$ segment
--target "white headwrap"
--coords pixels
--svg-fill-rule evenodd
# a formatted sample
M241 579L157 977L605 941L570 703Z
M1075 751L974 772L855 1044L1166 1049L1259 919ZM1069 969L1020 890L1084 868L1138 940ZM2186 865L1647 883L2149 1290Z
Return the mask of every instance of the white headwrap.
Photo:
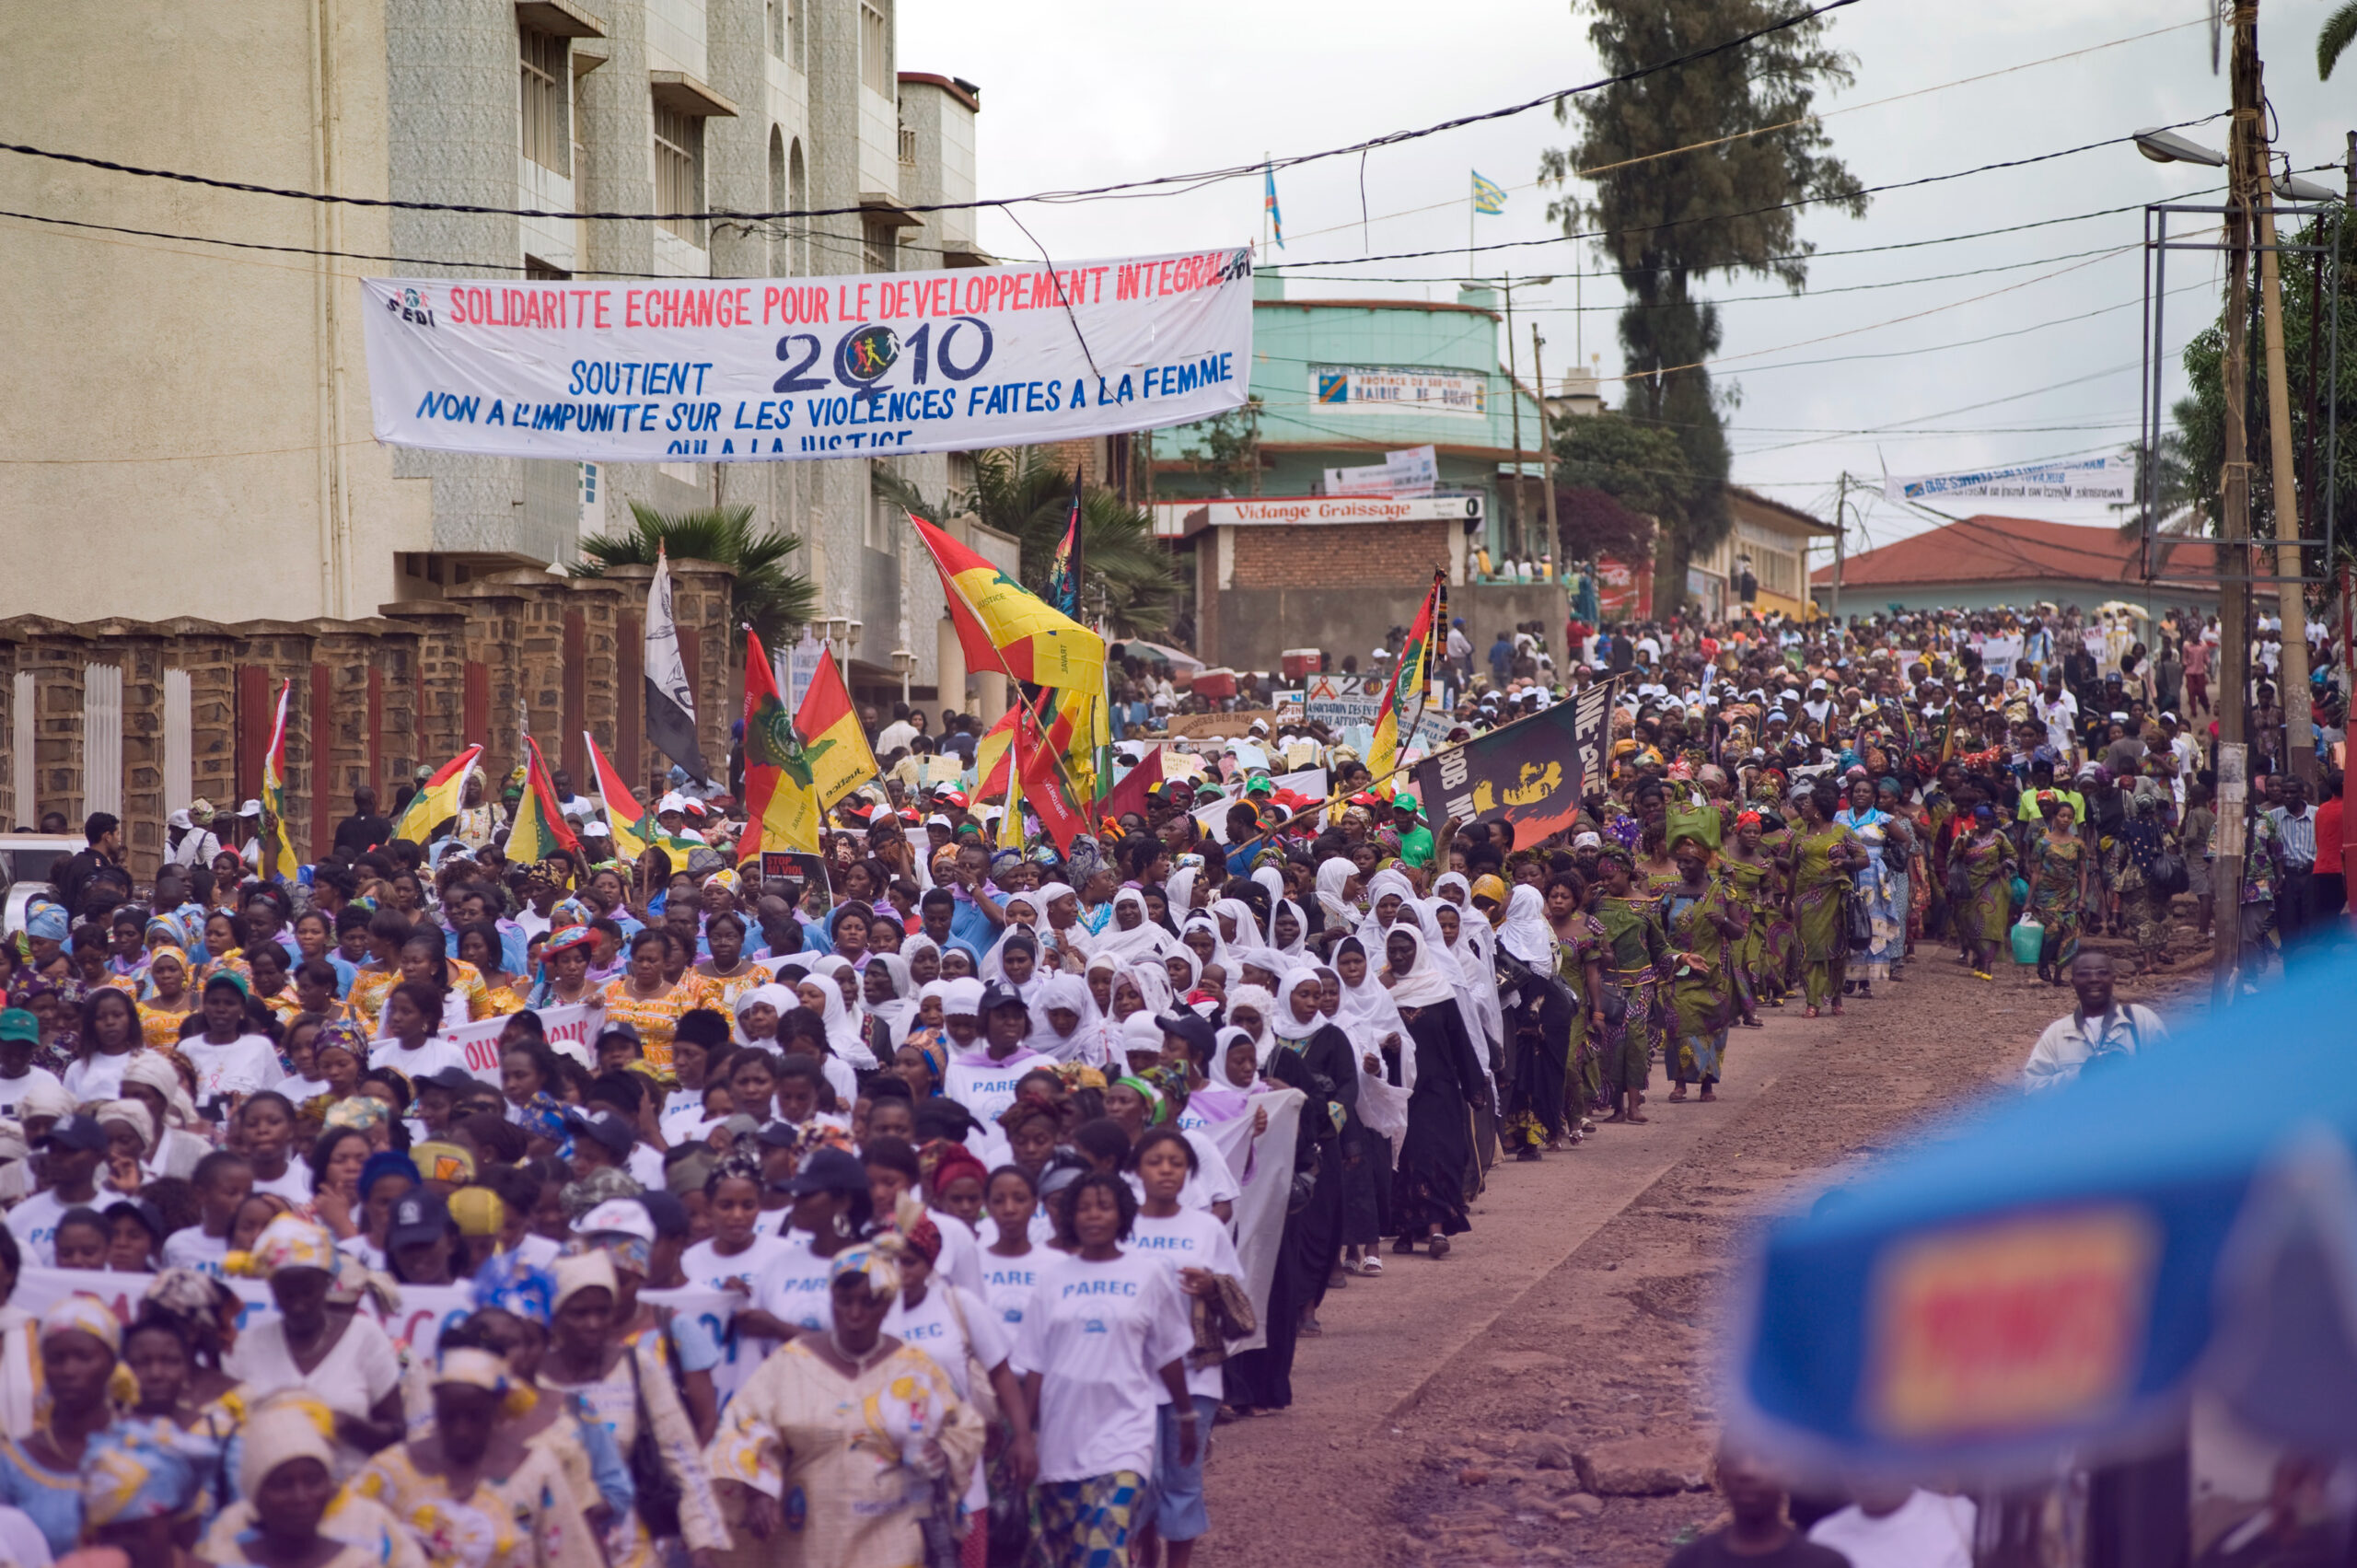
M1405 907L1413 907L1418 901L1413 886L1402 873L1395 869L1385 869L1376 873L1365 887L1367 912L1357 932L1362 938L1379 941L1384 933L1377 907L1385 897L1397 896ZM1370 949L1371 960L1380 956L1375 950Z
M833 974L815 969L804 981L821 992L823 1005L820 1016L825 1037L833 1054L855 1069L871 1070L878 1066L874 1054L862 1038L856 1016L844 1003Z
M1198 979L1203 963L1218 963L1232 984L1238 977L1229 946L1221 934L1217 920L1208 912L1198 912L1182 924L1178 947L1198 962ZM1207 959L1199 958L1186 938L1197 929L1207 930L1213 939L1213 951Z
M1347 882L1358 873L1355 864L1344 856L1333 855L1321 862L1317 870L1315 894L1328 923L1347 930L1356 926L1364 912L1346 900L1343 895Z
M1553 974L1557 936L1546 917L1544 897L1536 887L1518 883L1512 891L1498 935L1499 946L1509 955L1545 974Z
M1143 890L1126 887L1116 893L1113 901L1113 912L1103 929L1092 938L1091 948L1097 955L1111 957L1126 963L1147 958L1160 958L1172 940L1169 933L1151 919ZM1134 905L1139 917L1137 926L1124 930L1120 925L1120 911L1125 904Z
M870 956L871 974L878 964L890 978L893 995L884 1002L869 1006L862 1004L867 1015L883 1022L888 1041L895 1049L905 1038L912 1023L915 1011L912 981L907 960L899 954L876 953Z
M1305 948L1308 926L1305 912L1297 903L1289 899L1281 898L1272 902L1266 935L1270 950L1283 957L1290 958L1299 956ZM1279 943L1275 927L1277 912L1291 909L1297 926L1295 937L1290 943Z
M1084 1062L1091 1065L1100 1065L1107 1044L1100 1026L1092 1023L1089 1015L1094 1006L1085 981L1079 976L1062 971L1047 975L1030 1000L1031 1027L1024 1043L1026 1049L1055 1058L1059 1063ZM1047 1016L1052 1010L1068 1010L1079 1019L1071 1035L1059 1034Z
M1232 1021L1239 1010L1249 1006L1261 1019L1260 1028L1250 1035L1255 1046L1256 1066L1265 1066L1276 1045L1273 1026L1277 1017L1278 1001L1274 993L1257 985L1238 985L1228 990L1225 1005L1226 1015Z
M1165 883L1167 912L1173 923L1183 923L1184 919L1191 911L1191 896L1200 874L1199 867L1186 866L1173 872Z
M1126 966L1117 978L1127 977L1141 996L1146 1014L1157 1016L1168 1013L1175 1005L1176 993L1165 964L1161 959L1155 958Z

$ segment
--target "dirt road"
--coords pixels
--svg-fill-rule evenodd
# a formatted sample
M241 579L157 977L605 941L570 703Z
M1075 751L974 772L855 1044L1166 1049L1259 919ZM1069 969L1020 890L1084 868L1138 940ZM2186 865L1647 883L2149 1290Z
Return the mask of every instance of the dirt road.
M1323 1337L1302 1342L1290 1411L1219 1427L1208 1476L1213 1532L1195 1559L1201 1565L1296 1565L1309 1559L1436 1567L1553 1562L1651 1567L1719 1511L1705 1490L1617 1494L1699 1476L1714 1433L1711 1314L1747 1225L1875 1149L1904 1140L1927 1119L1980 1094L2001 1093L2043 1026L2073 1005L2072 995L2003 971L1994 982L1974 981L1942 953L1926 950L1896 985L1836 1019L1803 1020L1796 1005L1768 1014L1764 1030L1736 1030L1718 1103L1667 1104L1657 1076L1648 1127L1604 1126L1579 1149L1493 1171L1468 1236L1446 1262L1387 1256L1387 1273L1329 1295ZM2122 985L2121 997L2169 1007L2163 987Z

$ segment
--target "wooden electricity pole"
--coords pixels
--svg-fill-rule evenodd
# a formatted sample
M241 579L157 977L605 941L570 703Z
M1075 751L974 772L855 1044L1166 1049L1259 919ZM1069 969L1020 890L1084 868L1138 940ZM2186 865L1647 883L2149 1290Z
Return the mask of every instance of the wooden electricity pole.
M2282 627L2280 678L2286 758L2293 774L2313 786L2316 773L2305 591L2300 528L2273 193L2263 115L2252 120L2260 283L2260 309L2266 357L2276 564L2278 616ZM2250 72L2256 84L2260 75L2255 51ZM2311 301L2312 317L2321 313L2321 301Z
M2257 0L2236 0L2232 13L2231 104L2227 163L2229 181L2225 213L2227 285L2223 316L2221 542L2217 553L2220 585L2220 669L2214 697L2219 726L2216 852L2213 877L2218 914L2213 923L2213 987L2226 996L2240 956L2240 913L2247 832L2247 774L2245 716L2249 699L2249 468L2245 414L2248 385L2248 278L2253 205L2266 172L2259 160L2261 104L2256 41Z

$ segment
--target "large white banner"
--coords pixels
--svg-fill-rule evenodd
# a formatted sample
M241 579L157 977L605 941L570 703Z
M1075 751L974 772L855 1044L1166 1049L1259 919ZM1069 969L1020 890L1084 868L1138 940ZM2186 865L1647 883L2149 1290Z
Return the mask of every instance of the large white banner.
M2108 456L2065 462L2030 464L1941 475L1885 477L1886 499L1896 501L1965 498L2127 502L2131 480L2129 464L2119 458Z
M619 461L768 461L969 449L1051 442L1197 421L1243 405L1249 377L1252 264L1247 249L1045 266L1017 266L825 278L522 283L468 279L363 279L375 436L387 444L495 456Z

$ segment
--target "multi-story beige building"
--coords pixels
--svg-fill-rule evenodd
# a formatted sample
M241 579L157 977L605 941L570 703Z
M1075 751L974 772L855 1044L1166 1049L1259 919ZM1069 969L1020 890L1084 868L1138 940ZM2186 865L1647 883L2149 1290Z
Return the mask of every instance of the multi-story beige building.
M20 392L0 407L0 528L18 566L0 611L91 620L360 618L500 571L572 562L581 535L627 527L633 499L668 509L747 502L765 526L799 536L829 619L855 626L854 675L872 690L936 686L944 627L938 581L907 530L870 500L870 461L596 466L392 450L373 441L356 279L366 275L652 276L829 274L978 263L972 212L919 214L909 206L973 197L978 88L946 76L900 72L894 0L128 0L108 6L15 2L0 64L9 137L93 158L288 190L511 209L703 213L695 222L530 218L317 203L152 179L19 155L0 155L0 208L60 222L0 219L0 323ZM957 481L948 457L892 459L930 495ZM855 211L803 224L734 219L728 215L809 207ZM962 704L964 679L954 655L942 701Z

